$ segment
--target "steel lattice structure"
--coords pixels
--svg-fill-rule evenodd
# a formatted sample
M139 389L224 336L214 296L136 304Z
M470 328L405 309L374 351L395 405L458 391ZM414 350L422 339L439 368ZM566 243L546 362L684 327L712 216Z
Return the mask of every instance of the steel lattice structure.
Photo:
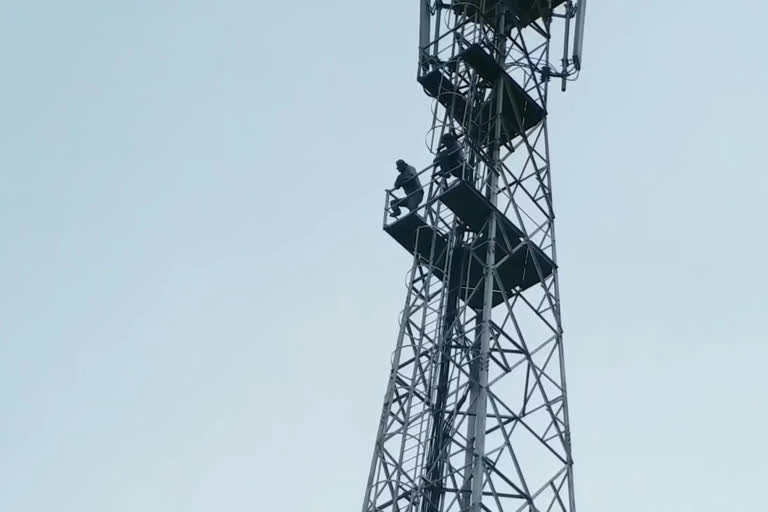
M450 4L422 0L418 80L434 101L433 122L426 142L431 153L437 153L439 136L448 132L457 133L466 158L461 169L446 176L429 167L420 172L425 185L425 200L418 209L397 220L385 213L384 229L413 255L408 289L362 512L575 511L570 432L564 366L546 111L548 87L554 80L565 82L579 67L584 5L562 0L455 0ZM558 37L567 51L555 62L549 52ZM575 40L578 51L569 59L570 40ZM395 192L387 190L387 205Z

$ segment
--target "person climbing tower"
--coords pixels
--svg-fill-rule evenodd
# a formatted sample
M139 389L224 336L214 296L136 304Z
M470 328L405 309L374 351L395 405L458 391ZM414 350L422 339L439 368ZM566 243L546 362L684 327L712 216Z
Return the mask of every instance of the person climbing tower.
M458 142L456 134L452 132L448 132L441 137L437 155L435 157L433 162L436 166L436 175L447 178L450 175L471 182L472 180L470 167L466 163L461 147Z
M401 198L395 198L391 201L390 206L393 217L398 217L401 213L401 207L405 206L411 211L415 210L421 202L423 198L424 192L415 168L401 159L396 160L396 167L399 173L395 181L394 186L395 190L402 188L406 195Z

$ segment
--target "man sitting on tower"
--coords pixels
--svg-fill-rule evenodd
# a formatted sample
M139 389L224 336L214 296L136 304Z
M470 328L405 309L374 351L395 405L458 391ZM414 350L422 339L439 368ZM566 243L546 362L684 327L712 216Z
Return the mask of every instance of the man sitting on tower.
M452 132L448 132L441 137L437 155L435 157L433 162L436 166L436 174L441 177L446 178L450 175L471 182L472 180L470 167L466 163L461 147L458 142L456 134Z
M416 169L401 159L396 161L396 167L399 173L394 184L394 190L402 188L407 195L402 198L395 198L391 201L390 205L393 217L398 217L401 213L400 206L406 206L410 211L414 211L422 201L424 192L417 173Z

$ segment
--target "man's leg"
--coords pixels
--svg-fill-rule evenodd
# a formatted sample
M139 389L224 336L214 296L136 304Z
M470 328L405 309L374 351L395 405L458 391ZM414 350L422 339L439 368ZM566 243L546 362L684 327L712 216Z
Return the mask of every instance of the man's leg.
M463 166L463 178L468 184L473 185L474 185L474 168L469 165L470 164L465 163Z
M423 190L418 190L417 192L413 193L407 197L408 203L407 201L407 206L410 211L414 211L418 207L421 202L423 198L424 194Z
M463 167L462 162L457 162L455 161L451 163L451 167L450 174L457 178L462 179L463 179Z
M397 218L401 213L400 207L406 205L407 197L402 198L394 198L390 203L390 207L393 217Z

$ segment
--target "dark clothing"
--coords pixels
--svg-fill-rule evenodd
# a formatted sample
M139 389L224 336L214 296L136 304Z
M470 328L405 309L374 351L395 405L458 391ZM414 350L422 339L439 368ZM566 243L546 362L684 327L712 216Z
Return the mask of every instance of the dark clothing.
M405 206L411 211L415 210L421 202L423 198L424 194L423 190L419 190L412 194L402 198L396 198L392 200L390 206L393 210L396 215L399 215L400 207Z
M434 163L438 165L436 171L439 176L445 177L452 175L458 178L467 179L465 167L467 167L461 147L456 141L452 140L445 143L435 156Z
M396 179L394 186L395 189L402 188L408 196L409 195L419 190L423 190L415 168L413 166L407 165L404 171L400 172Z
M394 185L394 189L402 188L407 195L402 198L393 198L390 204L392 210L392 214L396 217L400 215L400 206L406 206L410 211L414 211L420 204L424 196L424 192L416 170L413 166L407 165L405 170L399 172Z

